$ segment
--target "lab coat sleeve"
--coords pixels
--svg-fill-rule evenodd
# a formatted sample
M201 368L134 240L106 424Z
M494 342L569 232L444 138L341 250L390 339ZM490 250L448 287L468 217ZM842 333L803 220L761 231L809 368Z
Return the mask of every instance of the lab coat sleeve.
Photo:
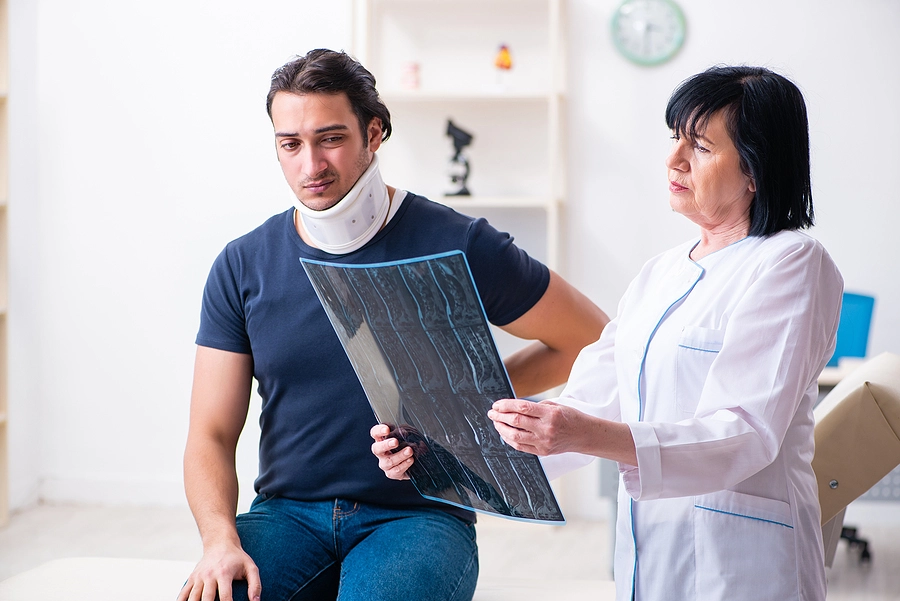
M843 283L839 273L822 246L810 239L790 247L753 269L760 270L735 305L726 325L722 346L707 372L693 416L678 422L629 422L636 446L638 466L620 466L626 492L637 501L702 494L730 488L774 462L805 393L811 388L834 347Z

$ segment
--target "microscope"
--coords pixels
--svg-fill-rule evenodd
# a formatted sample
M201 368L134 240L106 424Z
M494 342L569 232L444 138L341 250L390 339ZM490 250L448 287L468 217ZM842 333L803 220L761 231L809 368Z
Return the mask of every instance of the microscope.
M450 161L450 166L449 171L451 182L455 187L454 191L448 192L446 196L470 196L471 194L466 185L466 182L470 172L469 160L462 154L462 150L471 143L473 139L473 135L463 130L454 124L452 120L448 120L446 134L452 138L455 152Z

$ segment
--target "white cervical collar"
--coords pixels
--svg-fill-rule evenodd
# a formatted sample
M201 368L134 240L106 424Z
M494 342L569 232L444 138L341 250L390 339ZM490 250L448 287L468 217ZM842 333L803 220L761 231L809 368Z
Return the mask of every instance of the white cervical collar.
M375 236L385 221L390 205L390 201L387 189L380 175L377 155L373 155L372 162L347 195L329 209L318 211L310 209L295 199L295 207L300 215L302 225L317 247L331 254L347 254L360 248Z

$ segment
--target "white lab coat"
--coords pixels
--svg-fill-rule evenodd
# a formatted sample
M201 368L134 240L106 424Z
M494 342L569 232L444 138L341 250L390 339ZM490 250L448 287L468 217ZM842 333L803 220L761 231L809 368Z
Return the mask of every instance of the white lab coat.
M696 240L651 259L626 291L616 316L596 343L582 350L559 401L595 415L628 423L636 443L638 467L620 464L615 563L617 601L637 600L824 601L825 581L817 485L811 465L814 449L812 409L817 395L817 377L834 349L843 281L831 258L819 243L803 233L788 231L767 238L749 237L695 262L688 258ZM550 477L586 462L584 457L568 454L543 458Z

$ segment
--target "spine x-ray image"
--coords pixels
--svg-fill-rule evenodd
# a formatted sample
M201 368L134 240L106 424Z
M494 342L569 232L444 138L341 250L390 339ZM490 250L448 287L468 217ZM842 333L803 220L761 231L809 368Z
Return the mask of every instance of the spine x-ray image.
M495 344L463 252L453 252L405 261L368 265L335 264L300 259L353 366L379 422L391 425L393 436L414 449L415 461L409 476L422 496L474 510L515 519L557 523L565 521L537 456L518 451L504 443L486 415L495 399L515 397Z

